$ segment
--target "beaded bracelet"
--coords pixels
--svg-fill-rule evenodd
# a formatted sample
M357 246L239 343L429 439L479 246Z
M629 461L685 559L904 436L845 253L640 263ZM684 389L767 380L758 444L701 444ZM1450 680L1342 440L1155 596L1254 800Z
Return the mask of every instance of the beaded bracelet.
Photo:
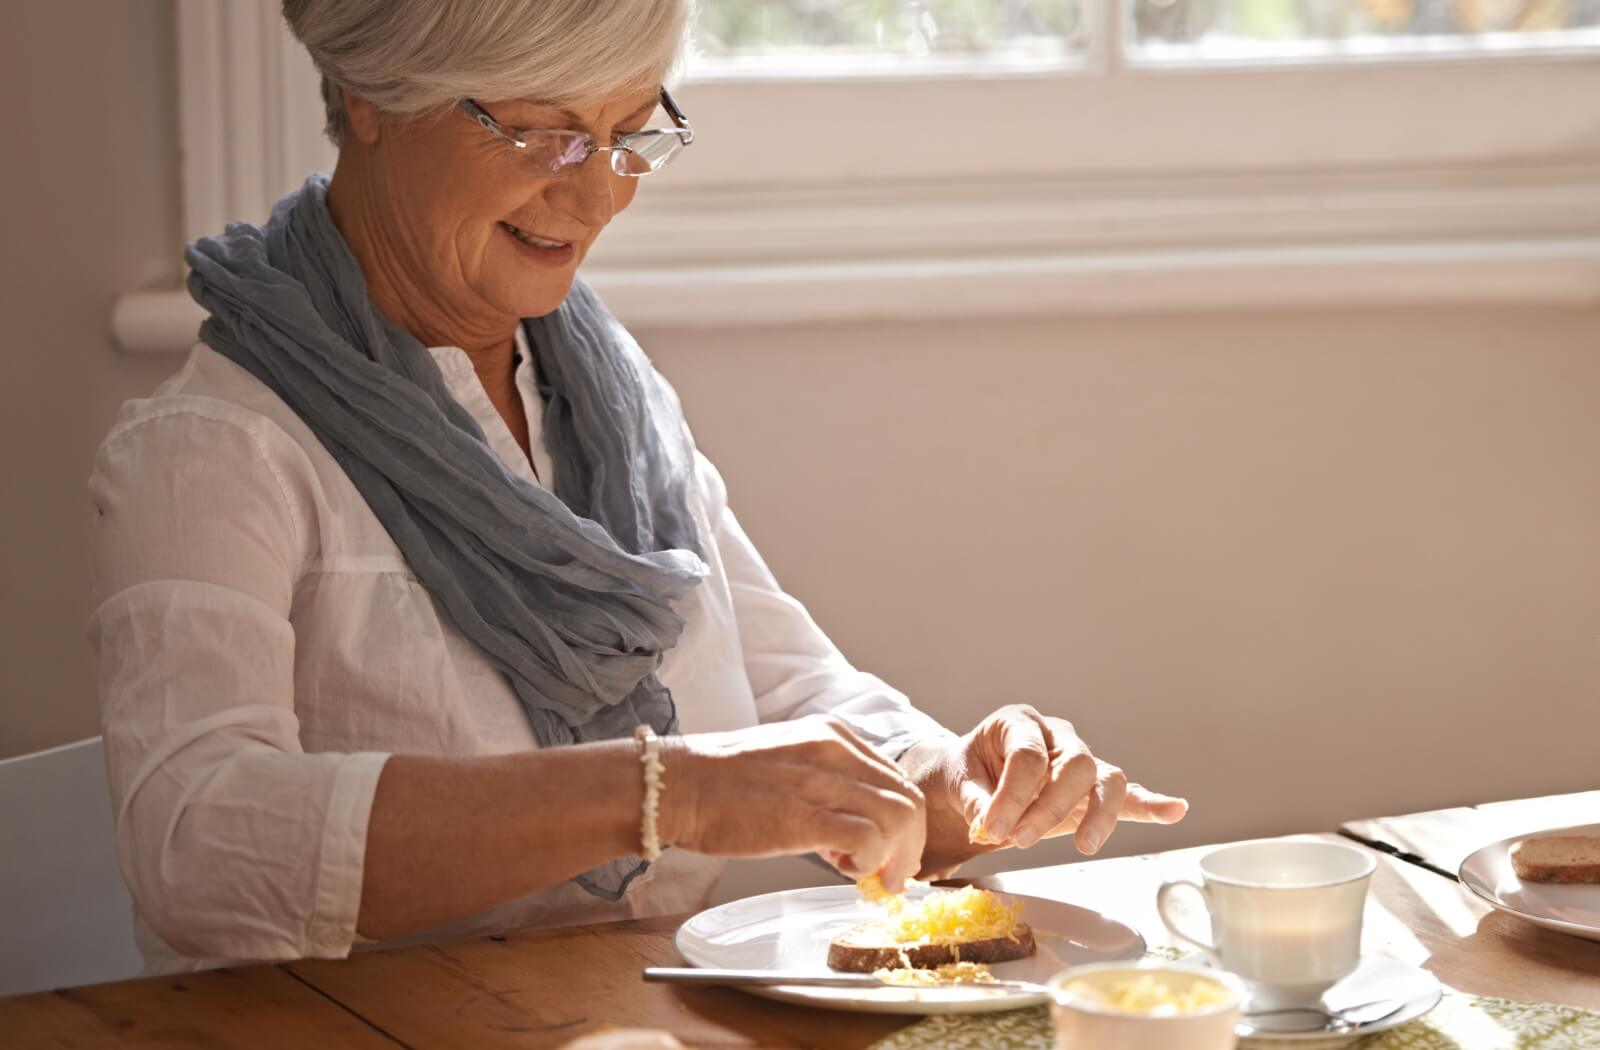
M660 739L649 725L641 724L636 727L634 735L642 744L640 759L643 769L645 791L641 814L641 829L642 855L645 860L654 862L662 853L658 827L659 803L664 774L664 767L660 758Z

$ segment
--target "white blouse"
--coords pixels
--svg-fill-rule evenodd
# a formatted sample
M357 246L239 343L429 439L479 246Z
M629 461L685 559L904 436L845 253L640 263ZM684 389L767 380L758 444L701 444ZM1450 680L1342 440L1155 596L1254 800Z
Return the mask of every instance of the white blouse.
M379 774L388 754L493 755L538 747L508 681L444 615L344 472L292 409L247 371L201 343L151 397L127 401L97 454L91 478L93 583L87 634L99 657L99 690L121 866L136 904L136 931L151 974L230 961L343 956L363 940L355 934L368 818ZM890 754L944 730L881 680L851 667L796 600L782 591L728 507L723 479L698 452L691 500L711 574L676 606L687 626L658 673L676 700L684 733L726 730L830 711ZM670 850L612 904L565 882L409 940L434 939L526 926L598 922L702 907L723 862L684 850ZM452 395L472 414L505 464L527 479L538 480L461 348L431 347ZM553 479L534 371L520 335L516 376L539 478Z

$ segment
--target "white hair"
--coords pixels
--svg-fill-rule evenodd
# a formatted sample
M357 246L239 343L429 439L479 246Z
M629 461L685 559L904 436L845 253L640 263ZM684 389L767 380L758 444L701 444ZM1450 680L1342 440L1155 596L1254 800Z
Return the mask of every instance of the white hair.
M666 82L678 71L694 0L283 0L283 15L294 35L308 50L322 76L328 136L339 145L348 126L340 88L346 88L385 113L408 117L443 110L465 98L498 99L524 98L571 106L595 103L625 92Z

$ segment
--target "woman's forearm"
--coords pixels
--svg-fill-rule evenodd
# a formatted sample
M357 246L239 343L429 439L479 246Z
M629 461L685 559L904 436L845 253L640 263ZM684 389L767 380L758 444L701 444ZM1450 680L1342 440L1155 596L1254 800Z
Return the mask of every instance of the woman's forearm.
M638 848L643 784L636 743L617 740L491 757L447 758L396 756L388 760L380 777L369 820L357 933L380 941L432 927L555 884Z
M624 739L483 758L392 757L382 769L369 819L357 933L380 941L424 930L561 882L609 860L639 851L644 784L637 743ZM835 719L807 718L733 731L662 738L661 842L719 857L763 857L822 851L850 858L851 869L880 872L893 887L915 871L922 855L926 822L921 794L899 771Z

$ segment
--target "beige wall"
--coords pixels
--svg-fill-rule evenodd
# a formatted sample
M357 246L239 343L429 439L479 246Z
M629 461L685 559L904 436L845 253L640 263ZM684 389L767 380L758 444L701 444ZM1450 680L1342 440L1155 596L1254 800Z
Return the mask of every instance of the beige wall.
M1600 659L1600 311L1422 310L1343 312L640 334L682 392L702 443L726 473L739 512L779 574L850 653L957 727L1003 701L1022 700L1073 718L1094 744L1154 786L1190 793L1197 806L1190 826L1161 836L1125 834L1122 848L1330 826L1343 817L1596 785ZM10 227L2 261L13 376L0 422L6 485L0 684L0 756L94 733L93 670L82 631L87 474L93 451L122 398L145 395L180 359L123 357L109 344L106 312L118 291L176 279L177 214L172 35L168 5L19 5L0 68L9 142L31 161L0 168ZM68 61L95 74L60 78Z
M4 411L0 413L0 462L6 495L0 523L0 756L23 752L96 733L91 658L84 637L88 500L85 485L94 450L123 399L145 394L175 365L171 359L137 360L118 353L109 338L108 314L115 295L131 288L177 280L179 260L174 35L170 2L66 2L8 4L0 45L1 197L5 215L0 250L0 327L8 339Z
M1600 311L1415 309L1402 312L1304 313L659 335L646 343L680 390L701 443L727 477L734 507L783 580L850 654L958 729L999 703L1022 700L1072 719L1090 742L1153 786L1189 794L1196 805L1187 828L1125 835L1123 849L1335 826L1343 818L1600 785L1600 474Z

